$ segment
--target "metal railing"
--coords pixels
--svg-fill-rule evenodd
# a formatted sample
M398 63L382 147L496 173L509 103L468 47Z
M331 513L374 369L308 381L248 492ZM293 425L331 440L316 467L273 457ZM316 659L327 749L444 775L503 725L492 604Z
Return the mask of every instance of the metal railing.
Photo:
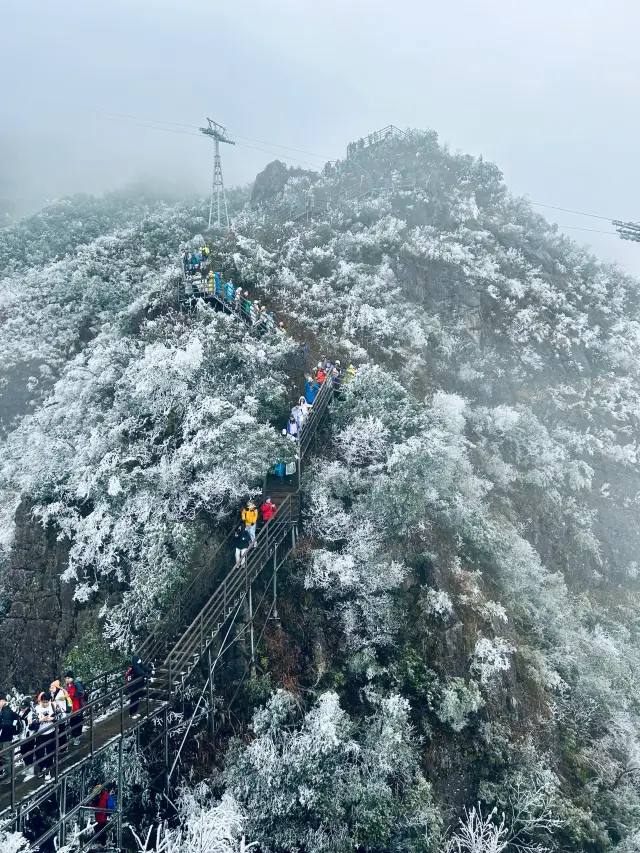
M189 623L206 603L213 591L213 587L220 574L229 564L233 550L232 540L234 531L232 529L218 546L211 558L193 578L161 620L154 626L144 641L140 644L138 652L143 659L149 661L162 661L168 653L172 641L176 640L181 626Z
M186 678L208 649L224 624L236 609L240 600L272 556L277 562L277 550L299 522L299 495L288 495L275 514L258 533L254 542L230 571L172 649L160 671L166 677L167 685L172 686Z
M54 722L41 724L40 730L5 745L0 750L3 767L10 766L10 773L4 777L4 784L0 788L0 812L9 806L12 810L22 797L16 798L16 789L28 781L18 776L31 765L40 775L48 771L56 782L63 773L93 757L115 738L123 736L125 732L135 728L138 723L131 718L130 709L137 699L141 718L148 718L151 714L156 687L151 685L149 679L139 678L109 691L105 695L91 699L85 707ZM74 747L72 740L79 737L81 741L80 745ZM25 756L32 756L31 764L26 763ZM78 761L73 760L76 752ZM158 709L162 706L158 700Z
M177 682L187 677L193 667L209 648L222 626L237 606L239 598L245 593L272 556L277 563L277 550L287 537L298 526L300 511L300 497L297 489L279 507L274 517L261 528L242 561L234 565L176 643L160 669L170 688ZM332 397L334 388L331 378L327 377L316 397L312 408L301 429L298 447L298 477L302 459L308 449Z
M328 212L333 207L343 201L354 200L365 197L377 191L394 191L402 189L415 188L416 181L395 181L392 176L381 176L376 179L364 176L363 181L346 188L346 189L327 197L325 200L312 203L302 208L294 206L287 211L278 215L273 221L277 224L282 224L287 221L295 221L306 216L316 215Z
M172 643L178 639L180 629L194 620L215 591L215 585L222 572L231 562L233 551L232 541L234 530L232 529L218 547L210 560L191 581L159 623L153 627L149 635L139 647L138 652L145 660L162 662L167 658ZM329 404L333 392L332 381L327 378L317 395L313 406L301 429L298 448L298 474L301 460L309 447L318 425ZM281 506L275 516L280 517Z
M300 496L297 490L288 495L271 519L259 530L254 543L211 593L221 568L229 565L233 531L218 545L213 560L196 575L173 606L140 647L147 660L162 660L152 684L149 679L141 678L126 684L122 667L115 668L83 683L89 694L89 702L85 707L53 723L47 723L47 730L36 732L0 748L3 766L12 768L0 788L0 812L16 806L25 796L34 792L38 786L29 785L27 790L22 788L26 780L19 777L24 767L15 760L18 755L32 754L34 767L42 771L49 769L54 780L81 765L145 720L166 708L176 684L184 680L211 645L220 629L238 606L249 587L272 559L275 572L293 545L300 515ZM311 410L301 429L298 441L298 489L300 466L333 395L334 383L329 375L318 392ZM138 721L131 720L130 709L135 696L142 712ZM176 636L189 617L190 622L176 640ZM79 736L82 743L76 747L70 742Z
M217 290L214 282L213 287L207 278L198 273L193 277L187 275L183 266L182 271L182 284L179 298L181 302L195 302L199 299L219 305L224 312L235 315L251 326L264 329L266 331L273 331L277 328L274 319L267 314L256 312L252 301L244 298L237 298L237 292L242 289L234 286L234 295L229 298L223 282Z

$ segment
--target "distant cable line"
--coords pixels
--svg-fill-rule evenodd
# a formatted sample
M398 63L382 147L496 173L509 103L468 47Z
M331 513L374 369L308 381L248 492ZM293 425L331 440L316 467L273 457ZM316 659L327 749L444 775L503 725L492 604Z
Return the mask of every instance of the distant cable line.
M613 221L614 217L601 216L565 208L531 201L529 202L534 206L538 206L570 213L588 217L593 218L599 219L611 222Z
M189 131L151 125L132 121L119 121L113 117L108 120L124 125L122 126L140 127L182 135L186 135L203 139L200 133L192 133ZM319 169L318 164L281 154L278 152L250 145L245 142L239 142L235 143L241 146L266 153L276 157L296 163L307 165L315 169ZM108 114L103 111L96 111L108 116L121 114Z
M117 117L130 120L119 123L202 138L201 133L191 133L190 130L200 130L198 126L167 120L151 118L87 107L72 107L82 111L91 112L110 117ZM247 141L304 154L326 160L335 162L335 158L329 156L248 137L237 134L231 134L234 139ZM609 217L528 200L531 205L548 209L560 211L614 223L614 217ZM306 165L318 170L318 165L301 159L282 155L277 152L251 145L246 142L237 142L238 145L297 163ZM621 236L619 231L608 231L563 225L558 225L559 228L595 233L610 234ZM189 128L189 130L180 130L157 126L162 124L183 128ZM154 124L142 124L138 122L154 122Z
M171 121L137 116L115 112L83 107L76 107L75 109L92 112L104 115L115 116L142 121L150 121L159 124L166 124L198 130L198 126ZM234 138L246 140L273 147L305 154L325 160L329 160L336 159L323 154L319 154L302 149L299 149L249 137L243 136L239 134L233 134ZM142 125L147 127L151 127L154 125Z
M583 228L575 226L569 226L556 223L557 227L567 229L573 230L584 231L594 233L606 234L616 236L618 236L618 233L614 231L608 231L596 229Z

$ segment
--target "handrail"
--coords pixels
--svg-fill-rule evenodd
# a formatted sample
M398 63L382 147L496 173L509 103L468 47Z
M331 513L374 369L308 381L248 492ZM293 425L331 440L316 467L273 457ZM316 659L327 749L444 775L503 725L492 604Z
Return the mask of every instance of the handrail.
M192 620L197 619L197 615L201 608L204 599L212 595L211 586L217 573L212 571L211 560L200 571L181 594L180 598L157 624L138 649L139 654L149 660L156 660L168 644L176 630L176 623L183 624L188 616L180 620L182 613L193 614ZM332 387L331 378L327 377L317 396L309 415L301 430L300 447L301 458L308 448L315 431L309 428L319 421L331 398ZM212 561L216 562L230 550L230 543L233 536L232 529L220 544L212 557Z
M203 605L201 600L216 577L209 566L198 573L184 592L178 605L180 614L191 613L196 607L199 611L169 651L159 672L158 682L151 688L149 679L144 677L114 685L114 680L124 678L120 667L85 682L85 687L92 690L90 700L86 706L47 726L46 732L36 732L0 748L5 767L11 754L32 743L34 766L43 759L53 762L51 772L56 781L72 767L77 767L102 749L116 737L121 737L139 723L125 726L125 711L129 711L136 694L143 711L141 721L152 716L152 701L156 703L153 714L166 707L176 682L187 676L209 647L220 629L269 560L273 557L275 572L278 564L278 549L298 524L300 511L299 494L298 489L288 495L271 519L261 529L242 560L231 569ZM307 450L333 394L334 384L332 378L327 376L301 429L298 457L299 465ZM66 749L71 750L72 729L74 721L87 726L81 737L88 738L89 754L67 764ZM168 619L160 622L160 632L141 646L148 656L149 649L160 650L172 640ZM10 761L10 809L16 808L16 762ZM102 739L95 735L102 724L119 714L119 725ZM232 533L216 549L214 559L219 564ZM43 744L42 734L47 734L46 744L53 742L53 749L35 758ZM284 560L285 550L279 556Z
M217 633L237 604L243 587L246 591L271 556L297 523L299 516L299 502L294 509L293 497L298 497L297 491L288 496L275 515L259 532L254 543L244 558L232 568L168 654L163 666L170 689L174 683L187 676L212 643ZM321 418L329 403L333 392L333 380L327 376L315 399L309 415L302 428L299 446L299 465L310 444Z
M171 634L175 632L176 622L183 613L197 612L204 596L205 602L210 594L210 587L213 575L211 565L217 563L220 557L229 550L234 531L233 528L218 546L210 559L194 577L182 593L178 600L154 627L139 647L139 654L149 660L155 660L163 645L172 639ZM187 619L186 615L181 624Z
M316 203L309 205L302 209L292 207L287 211L274 219L275 224L282 224L287 221L294 221L308 215L323 212L329 209L331 205L342 200L356 200L377 191L394 191L416 186L416 181L402 181L394 182L392 178L381 176L378 181L374 181L371 186L367 180L362 184L355 184L327 198L325 204Z
M0 750L4 766L10 765L10 808L15 808L16 801L15 794L17 769L15 761L11 760L11 753L20 750L26 745L32 744L33 764L43 763L36 758L40 748L54 741L54 749L41 757L52 761L51 774L57 782L60 774L60 762L66 758L66 749L73 750L71 743L73 723L87 725L88 717L88 729L82 732L82 737L89 737L89 756L84 756L82 760L93 757L97 750L96 745L95 731L105 719L112 718L119 713L120 719L119 730L113 734L123 736L125 731L125 709L128 713L131 700L137 693L139 705L146 707L145 717L149 716L151 696L149 679L141 677L122 685L103 696L92 699L84 708L66 715L61 719L54 722L45 724L46 729L9 743ZM47 740L42 739L46 733Z
M274 331L276 327L275 321L268 315L255 316L250 307L248 311L244 307L244 298L237 300L234 295L234 299L227 299L223 283L219 291L209 290L206 279L201 278L199 282L190 279L182 267L182 292L180 296L180 301L186 301L201 298L205 301L215 301L225 311L238 317L254 328L264 324L264 329ZM202 288L197 288L191 293L187 293L187 285L192 288L201 283ZM234 286L236 292L241 288Z
M176 643L165 660L163 668L166 672L169 685L183 677L183 669L191 657L198 651L198 659L203 655L213 639L212 632L214 627L224 623L237 603L240 590L252 583L262 567L263 563L286 536L297 519L293 514L291 494L279 507L274 516L259 532L254 543L240 561L236 563L216 589L207 603L201 610Z

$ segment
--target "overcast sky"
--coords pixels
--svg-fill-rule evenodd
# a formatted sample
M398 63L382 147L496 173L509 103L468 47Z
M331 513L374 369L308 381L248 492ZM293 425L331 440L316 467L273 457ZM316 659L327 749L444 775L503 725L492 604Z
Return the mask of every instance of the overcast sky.
M9 171L35 197L115 188L132 179L154 175L206 193L211 179L211 145L187 127L165 126L178 132L164 132L78 108L102 110L199 126L207 115L225 125L243 145L223 148L226 184L246 182L276 154L322 166L322 157L276 148L276 144L332 158L343 157L347 142L388 124L435 129L454 149L485 156L500 166L511 189L536 201L617 218L640 219L637 92L640 88L640 3L635 0L383 0L104 0L0 0L0 179ZM604 234L570 231L577 240L589 243L600 256L618 260L628 269L640 275L640 246ZM545 215L562 224L611 231L606 221L546 210Z

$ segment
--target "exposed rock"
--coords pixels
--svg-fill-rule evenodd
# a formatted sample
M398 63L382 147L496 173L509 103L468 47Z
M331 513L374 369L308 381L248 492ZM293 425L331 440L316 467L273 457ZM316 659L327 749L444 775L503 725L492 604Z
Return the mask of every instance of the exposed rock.
M256 176L251 196L251 205L255 207L266 202L272 201L283 190L291 177L305 176L316 182L319 174L313 171L287 166L277 159L268 164L263 171Z
M78 627L76 617L77 606L73 601L73 586L60 581L60 576L66 565L69 543L57 541L44 530L31 515L29 504L23 500L16 513L16 536L2 584L2 597L6 604L5 614L0 623L3 653L0 658L0 684L4 688L16 686L22 689L42 686L59 673L62 658L73 640L77 640Z
M276 195L283 190L288 178L288 171L286 165L279 160L275 160L268 164L263 171L256 176L251 197L251 202L252 206L258 205L266 201L270 200Z

